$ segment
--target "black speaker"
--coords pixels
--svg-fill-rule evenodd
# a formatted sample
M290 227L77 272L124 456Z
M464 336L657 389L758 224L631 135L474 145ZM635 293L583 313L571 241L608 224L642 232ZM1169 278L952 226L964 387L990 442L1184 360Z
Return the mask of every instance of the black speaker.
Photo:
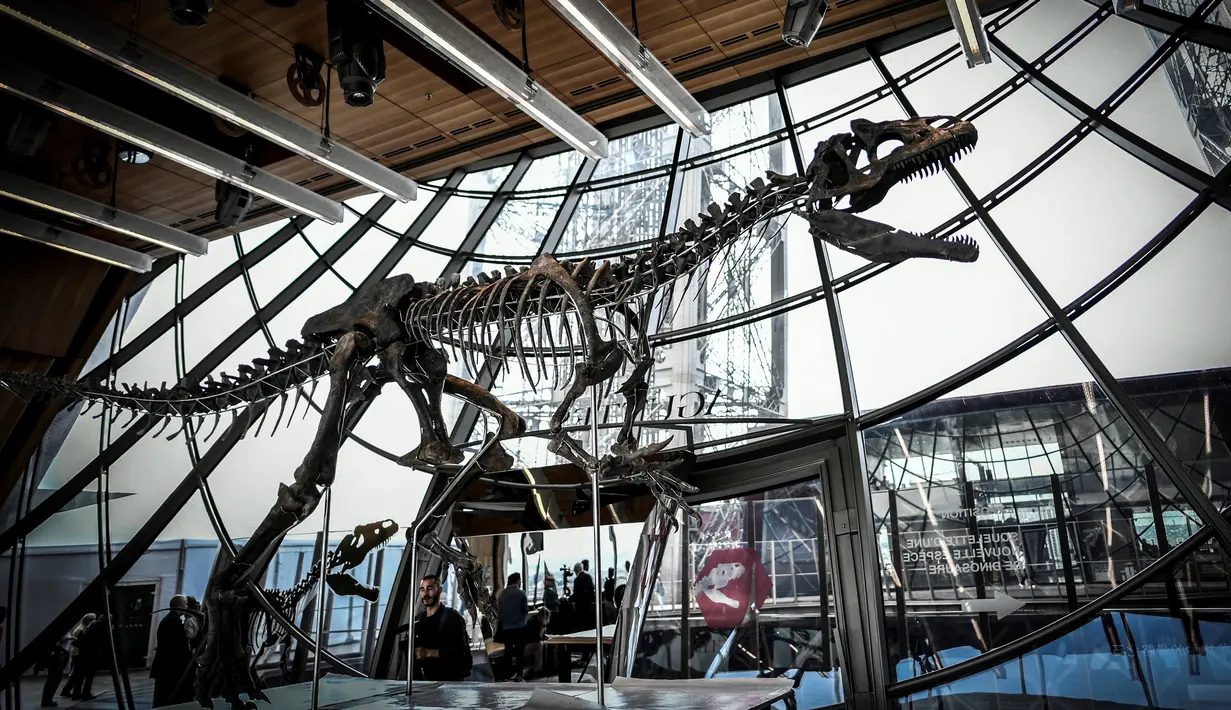
M788 0L783 23L783 39L787 44L797 47L807 47L812 42L820 28L828 8L827 0Z
M216 221L224 226L231 228L237 227L245 218L253 203L253 194L239 187L221 180L217 180L215 186L216 209L215 214Z
M386 69L383 40L378 17L361 0L329 0L327 7L327 19L329 39L329 58L336 70L345 101L349 106L362 107L373 104L377 86L385 79Z

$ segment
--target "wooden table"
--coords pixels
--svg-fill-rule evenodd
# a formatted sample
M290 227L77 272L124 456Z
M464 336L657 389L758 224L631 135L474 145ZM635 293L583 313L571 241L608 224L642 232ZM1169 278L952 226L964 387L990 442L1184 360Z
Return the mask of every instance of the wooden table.
M575 648L580 651L582 668L587 667L596 649L596 635L594 629L562 635L548 636L543 645L555 647L559 683L572 683L571 674L572 653ZM612 645L615 631L615 624L609 624L602 627L602 642L604 646Z

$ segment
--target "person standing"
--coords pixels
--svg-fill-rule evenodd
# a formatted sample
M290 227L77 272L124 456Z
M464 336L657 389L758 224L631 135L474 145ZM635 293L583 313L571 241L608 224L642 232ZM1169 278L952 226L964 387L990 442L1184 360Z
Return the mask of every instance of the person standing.
M159 624L157 630L157 643L149 676L154 679L154 692L153 707L160 707L191 699L191 680L185 679L186 672L192 660L191 649L187 632L184 626L184 612L187 608L187 598L182 595L175 595L170 602L170 612ZM183 689L186 684L188 693Z
M201 639L200 638L202 615L200 602L193 596L187 596L186 601L187 607L183 617L183 625L189 641L190 646L195 649L198 645Z
M522 679L523 656L527 642L527 617L529 610L528 599L521 587L521 573L514 573L508 576L506 589L501 593L499 600L500 619L505 649L505 657L511 680L519 683Z
M584 568L588 566L588 559L583 563L579 563L574 566L575 578L572 597L574 609L573 627L575 631L594 629L595 617L595 584L589 572Z
M549 612L556 613L559 609L559 596L554 577L549 575L544 578L544 593L543 600L544 606Z
M54 697L63 676L63 672L70 658L70 651L74 638L71 630L54 647L47 660L47 675L42 692L41 707L46 708L59 706Z
M86 615L94 616L76 640L79 652L74 660L74 669L66 689L71 691L70 698L74 700L91 700L95 698L92 692L92 685L96 671L102 659L103 650L106 642L107 627L105 617L96 615Z
M69 679L59 696L67 698L75 694L80 695L79 687L83 679L81 653L84 643L84 634L96 618L96 614L90 613L85 615L69 633L69 658L71 665Z
M437 575L427 575L422 578L419 592L425 610L415 616L414 672L416 680L441 681L463 681L470 675L472 664L469 636L466 630L466 623L459 612L440 603L441 585ZM396 629L399 634L407 632L410 628L408 624Z

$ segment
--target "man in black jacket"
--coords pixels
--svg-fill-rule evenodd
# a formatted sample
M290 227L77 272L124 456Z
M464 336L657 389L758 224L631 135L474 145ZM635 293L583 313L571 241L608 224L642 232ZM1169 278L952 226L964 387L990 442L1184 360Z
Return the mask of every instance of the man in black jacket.
M153 707L160 707L190 700L192 695L192 678L185 673L192 661L192 651L183 620L183 613L187 606L187 598L181 595L175 595L170 602L171 611L159 624L157 630L157 643L150 673L155 682Z
M427 575L422 579L419 592L425 611L415 616L415 629L414 670L416 680L441 681L461 681L469 677L472 665L469 638L464 620L460 613L453 609L440 604L441 584L437 575ZM408 625L403 625L397 632L402 633L408 630Z

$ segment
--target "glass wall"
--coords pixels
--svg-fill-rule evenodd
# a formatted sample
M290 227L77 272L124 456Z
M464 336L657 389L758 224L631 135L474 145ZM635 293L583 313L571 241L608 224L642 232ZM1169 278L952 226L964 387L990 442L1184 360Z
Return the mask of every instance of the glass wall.
M430 180L414 204L363 195L349 201L345 223L330 227L297 217L216 240L204 259L169 258L140 280L91 360L89 374L144 386L216 378L298 336L304 320L390 274L411 273L423 281L529 264L541 252L567 259L619 257L651 243L768 172L788 174L855 117L879 121L945 113L974 122L981 141L950 173L895 186L867 218L930 236L966 233L982 245L978 262L876 264L813 239L799 216L777 214L748 231L656 314L649 338L656 351L642 441L672 439L700 454L699 473L800 432L837 439L836 419L851 420L863 440L837 440L866 484L875 539L878 628L840 629L834 565L820 485L815 479L756 493L704 492L699 526L686 521L671 537L636 653L635 675L650 678L776 676L796 679L799 708L839 703L854 686L842 657L853 637L879 639L888 660L887 696L912 706L946 695L996 693L1187 708L1215 696L1209 679L1225 679L1226 555L1205 525L1228 506L1230 341L1218 318L1228 308L1225 107L1217 103L1222 51L1203 33L1177 42L1083 0L1033 0L988 19L994 63L968 70L951 30L908 44L892 37L843 53L842 70L795 67L734 98L712 98L713 135L693 139L666 122L614 129L610 158L596 162L549 145ZM65 618L108 608L135 625L119 637L126 671L148 665L154 624L174 593L202 596L217 555L250 536L312 441L324 395L307 387L291 406L184 426L72 411L60 415L4 512L7 563L0 566L9 608L23 611L7 632L7 662L31 666L40 633L58 634ZM407 399L388 386L353 425L341 450L327 537L334 545L355 525L391 518L405 528L415 519L431 476L398 463L418 442L419 420ZM351 573L382 591L375 603L327 592L326 648L335 672L368 672L386 610L404 606L389 596L406 549L400 534ZM508 445L518 468L560 464L540 435L561 396L559 388L532 386L514 364L451 361L451 373L481 380L528 420L533 435ZM766 598L748 620L707 616L707 577L738 551ZM312 590L293 609L298 640L277 641L263 651L257 669L270 685L303 677L316 624ZM320 509L286 537L264 574L269 589L294 588L319 556ZM526 571L536 600L545 574L586 555L579 540L558 541L526 556L515 536L506 540L506 569ZM469 408L448 399L445 413L455 443L480 438ZM618 527L613 560L631 558L639 526ZM1065 676L1058 659L1081 653L1095 674ZM122 700L140 672L97 681ZM774 462L743 459L750 476ZM587 422L588 396L571 424Z

